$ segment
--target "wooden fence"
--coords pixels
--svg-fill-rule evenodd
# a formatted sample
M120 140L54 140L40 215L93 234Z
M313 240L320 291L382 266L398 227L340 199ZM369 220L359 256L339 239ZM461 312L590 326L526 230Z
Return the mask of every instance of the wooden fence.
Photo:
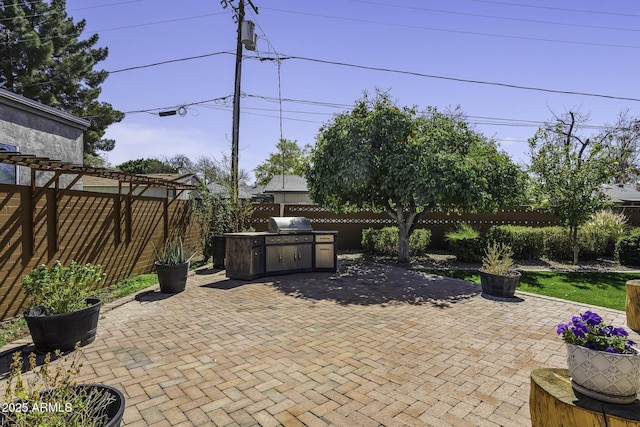
M191 224L189 202L183 200L143 197L69 190L40 189L34 194L29 186L0 185L0 319L16 316L25 308L25 297L21 290L22 278L33 268L41 264L49 265L58 260L66 264L73 260L82 263L100 264L107 275L107 286L129 276L152 272L154 260L154 247L161 247L168 236L184 235L187 244L196 244L197 232Z
M350 214L339 215L315 205L303 204L262 204L254 206L252 225L256 231L266 231L268 227L268 218L272 216L303 216L309 218L314 230L338 230L338 249L361 249L361 231L366 228L379 228L396 225L395 220L385 213L361 212ZM427 228L432 232L431 247L435 249L441 249L445 248L444 234L462 222L468 223L480 231L485 231L495 225L517 225L538 227L555 225L559 225L559 220L554 216L541 210L522 207L504 208L492 213L465 213L461 214L441 212L430 212L420 217L417 228ZM618 207L614 210L622 212L629 218L629 224L640 227L640 207L632 207Z
M40 189L34 194L29 186L0 185L0 320L21 314L26 302L21 290L22 278L33 268L40 264L51 264L58 259L66 264L72 260L102 265L107 277L106 286L129 276L153 272L154 248L162 245L168 236L183 235L187 244L197 247L199 236L197 227L191 219L189 201L69 190ZM252 226L257 231L267 231L270 216L304 216L309 218L315 230L337 230L339 249L361 249L361 233L364 228L378 228L395 225L395 221L385 213L361 212L353 214L338 215L316 205L302 204L264 204L254 204ZM421 217L417 228L429 228L432 234L432 248L444 248L444 234L461 222L467 222L482 231L499 224L542 226L558 224L558 220L550 214L524 207L502 209L495 213L459 214L432 212ZM619 207L628 216L630 225L640 226L640 207Z

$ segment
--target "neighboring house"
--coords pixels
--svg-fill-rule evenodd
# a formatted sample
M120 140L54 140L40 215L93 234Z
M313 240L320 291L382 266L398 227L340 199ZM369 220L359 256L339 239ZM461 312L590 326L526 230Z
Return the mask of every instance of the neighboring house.
M262 191L263 187L259 186L251 186L240 183L238 190L238 195L239 199L243 199L247 200L256 201L255 198L262 196ZM230 198L230 192L228 187L220 184L215 183L211 183L206 186L210 193L219 195L223 198Z
M275 175L264 188L263 193L269 195L273 195L273 203L279 203L313 204L313 202L309 196L306 180L304 177L297 175Z
M123 182L120 188L118 179L110 179L102 177L92 176L85 176L83 179L83 190L90 191L117 194L120 190L122 194L128 194L129 190L129 183ZM163 198L169 196L169 198L174 198L179 193L177 198L185 200L190 198L191 191L181 191L173 188L169 188L153 185L148 187L144 186L134 187L133 195L138 195L142 193L143 196ZM174 183L195 186L200 180L193 174L141 174L140 176L160 180L165 180Z
M0 152L19 152L24 155L33 155L61 161L77 165L83 165L83 131L89 127L90 122L0 88ZM30 168L5 164L0 164L0 183L27 185L31 185L31 173ZM36 186L42 186L54 175L50 172L36 171ZM65 186L73 180L74 176L61 176L60 185ZM80 182L72 188L80 188Z
M604 193L610 197L612 202L621 204L627 206L640 205L640 182L635 184L605 184L602 188Z

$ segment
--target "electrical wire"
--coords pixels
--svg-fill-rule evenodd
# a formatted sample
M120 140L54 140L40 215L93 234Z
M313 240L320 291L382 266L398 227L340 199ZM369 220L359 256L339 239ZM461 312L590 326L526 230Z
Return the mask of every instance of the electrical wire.
M456 30L433 27L415 25L411 25L404 23L400 24L369 20L343 17L319 14L305 12L291 11L282 9L263 7L263 9L279 12L309 16L322 17L322 18L340 20L390 26L451 33L470 35L512 39L517 40L526 40L543 42L560 43L576 45L581 45L605 47L623 48L632 49L640 49L639 45L629 45L601 43L540 38L534 37L518 36L479 32Z
M367 0L349 0L353 2L361 3L406 9L454 15L475 17L516 22L523 22L561 26L596 29L632 32L640 32L640 29L634 28L626 28L603 26L581 24L553 21L549 21L529 19L508 17L462 12L451 11L421 7L400 5Z
M626 17L640 17L640 15L634 14L629 14L612 12L596 11L577 9L562 8L556 7L545 6L525 4L520 4L505 2L489 0L471 0L473 1L483 3L489 3L493 4L504 5L527 8L531 8L553 10L573 12L593 14L600 15L606 15Z
M153 67L166 64L187 61L209 57L224 54L235 55L235 53L231 51L220 51L211 53L193 56L174 59L157 62L143 65L127 67L125 68L109 71L107 72L110 74L114 74L123 72Z
M364 69L374 71L387 72L429 78L468 83L496 86L524 90L571 95L575 95L600 98L640 102L640 98L635 98L593 93L574 91L549 89L543 88L504 83L452 77L435 75L380 67L376 67L352 64L336 61L332 61L306 57L296 56L287 56L280 59L285 60L294 59L311 62L355 68Z

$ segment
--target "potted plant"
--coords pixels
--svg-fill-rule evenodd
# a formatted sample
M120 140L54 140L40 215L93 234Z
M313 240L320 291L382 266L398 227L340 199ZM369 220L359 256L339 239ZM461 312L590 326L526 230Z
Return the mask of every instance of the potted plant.
M86 264L82 265L73 261L66 267L58 260L50 268L42 264L31 271L23 280L23 289L30 302L30 308L25 311L24 316L37 352L45 353L57 350L65 351L72 350L78 341L81 346L94 342L102 301L97 298L88 298L89 292L103 282L105 277L100 265Z
M158 279L161 293L178 293L185 290L191 259L194 255L189 255L189 250L184 246L181 236L174 240L167 239L161 252L154 248L156 256L155 268L158 275Z
M512 248L508 245L494 241L488 245L482 260L482 267L479 272L481 280L482 293L497 297L505 297L510 298L514 297L517 286L521 277L521 273L515 270L514 265Z
M14 353L9 372L8 384L5 394L5 402L0 413L0 425L21 427L40 426L63 427L109 427L120 426L124 414L125 404L125 397L117 388L100 384L77 384L74 380L82 365L79 361L82 354L78 346L73 358L63 357L55 367L51 366L51 353L47 353L41 366L37 368L36 357L34 353L29 354L29 370L23 374L23 358L20 352ZM61 354L59 350L54 353L57 359Z
M580 393L592 398L612 403L631 403L635 401L640 387L640 351L635 347L636 343L629 339L626 329L606 325L597 313L590 311L585 311L583 315L573 316L570 322L558 325L557 333L561 335L567 346L567 362L573 388Z

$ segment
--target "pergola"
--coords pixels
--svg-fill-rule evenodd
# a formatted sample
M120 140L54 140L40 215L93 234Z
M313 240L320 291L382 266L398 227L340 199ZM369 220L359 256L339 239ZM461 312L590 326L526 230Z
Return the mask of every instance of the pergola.
M55 188L57 196L53 201L56 213L59 199L63 196L84 176L95 176L118 181L118 195L124 196L125 205L124 214L125 242L131 242L131 205L133 201L134 190L141 189L135 195L140 196L151 187L159 187L167 189L164 199L164 228L165 236L168 235L168 207L176 201L182 192L196 189L194 185L180 182L119 171L113 169L96 167L89 167L44 157L13 152L0 152L0 163L31 168L31 187L30 214L31 224L30 228L32 241L34 236L35 216L35 203L33 203L46 189ZM53 173L51 177L43 186L36 186L36 171ZM120 197L116 199L117 207L115 211L115 224L119 229L121 211L120 206ZM64 175L76 175L65 187L61 189L60 178ZM59 227L56 220L54 241L57 247ZM128 192L123 193L123 183L128 183ZM175 190L175 196L169 197L169 190ZM118 229L115 237L119 241L120 233Z

